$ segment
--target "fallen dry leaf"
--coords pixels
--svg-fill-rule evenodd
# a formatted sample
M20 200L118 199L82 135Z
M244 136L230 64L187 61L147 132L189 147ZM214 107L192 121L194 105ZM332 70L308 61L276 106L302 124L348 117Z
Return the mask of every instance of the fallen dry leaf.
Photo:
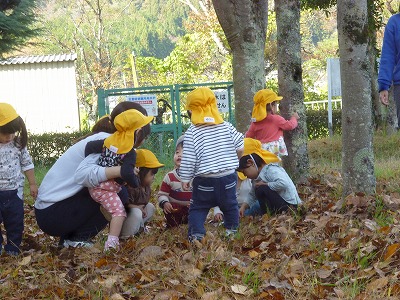
M374 280L367 285L366 288L367 291L375 291L379 289L381 289L387 286L388 282L388 278L386 277L382 277L384 278L379 278L375 280Z
M18 264L22 266L26 266L27 265L31 262L32 256L30 255L28 256L23 257L23 258Z
M153 300L178 300L180 297L178 292L173 290L166 290L168 291L163 291L158 293L154 296Z
M324 268L320 268L322 269L317 270L317 274L319 278L324 279L325 279L331 276L331 275L334 270L332 269Z
M123 300L125 299L122 295L115 293L117 294L113 294L110 298L110 300Z
M248 290L247 286L239 285L232 285L231 288L232 291L237 294L246 295L246 293Z
M384 259L385 261L392 257L397 251L400 247L400 243L397 243L393 244L389 246L388 247L386 252L384 256Z

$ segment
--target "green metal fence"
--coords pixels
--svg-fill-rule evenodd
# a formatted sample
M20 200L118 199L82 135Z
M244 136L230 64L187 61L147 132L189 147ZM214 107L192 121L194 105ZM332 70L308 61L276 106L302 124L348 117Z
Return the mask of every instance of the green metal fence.
M226 99L223 104L225 112L221 114L225 120L235 124L234 116L233 95L233 82L219 82L217 83L187 84L181 84L160 86L118 89L98 89L98 113L99 117L110 113L114 106L120 102L129 100L130 96L143 96L150 95L157 100L157 111L154 119L151 125L151 133L142 147L153 151L163 163L172 162L173 154L175 150L175 143L177 139L190 125L190 120L187 114L186 107L186 97L187 93L200 86L205 86L215 91L222 90L227 97L227 107L225 107Z

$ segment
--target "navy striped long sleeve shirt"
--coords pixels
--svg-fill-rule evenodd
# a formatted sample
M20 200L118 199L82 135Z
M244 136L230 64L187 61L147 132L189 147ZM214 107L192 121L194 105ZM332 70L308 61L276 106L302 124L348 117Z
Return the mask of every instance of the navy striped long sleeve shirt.
M238 157L236 151L244 148L243 136L230 122L224 122L220 124L211 124L191 125L185 133L182 159L180 169L180 175L183 182L188 182L192 179L197 176L217 174L222 172L233 171L238 167Z

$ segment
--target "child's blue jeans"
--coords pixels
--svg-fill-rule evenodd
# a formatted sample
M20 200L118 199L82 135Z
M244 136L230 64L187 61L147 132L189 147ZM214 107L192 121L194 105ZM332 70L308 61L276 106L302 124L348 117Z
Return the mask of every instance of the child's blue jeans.
M237 175L235 171L232 174L217 178L211 177L195 177L193 183L192 202L189 209L188 226L188 233L189 239L197 239L201 240L204 236L206 232L204 225L208 212L212 207L219 206L224 215L224 225L226 229L236 230L239 225L239 211L236 196L236 191Z
M6 252L19 253L20 251L19 247L22 241L22 237L24 228L24 217L23 200L20 199L17 194L17 190L11 190L9 191L0 191L0 224L3 223L6 232L7 242L4 248ZM3 240L3 238L0 230L0 253Z
M247 208L244 213L245 216L258 216L262 215L262 214L259 202L258 201L254 203L253 204L250 208ZM240 206L239 207L240 209Z

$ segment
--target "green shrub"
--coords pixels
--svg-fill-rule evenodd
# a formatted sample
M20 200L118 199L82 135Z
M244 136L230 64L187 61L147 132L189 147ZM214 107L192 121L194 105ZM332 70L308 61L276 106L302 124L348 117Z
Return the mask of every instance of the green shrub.
M29 134L28 143L28 149L31 156L35 165L50 166L79 138L88 133L86 132L73 132L71 133L46 133L38 135L33 134Z
M328 121L328 112L325 110L306 110L307 124L307 129L309 140L321 138L329 136ZM342 134L341 125L341 110L337 109L332 111L332 129L334 134Z

